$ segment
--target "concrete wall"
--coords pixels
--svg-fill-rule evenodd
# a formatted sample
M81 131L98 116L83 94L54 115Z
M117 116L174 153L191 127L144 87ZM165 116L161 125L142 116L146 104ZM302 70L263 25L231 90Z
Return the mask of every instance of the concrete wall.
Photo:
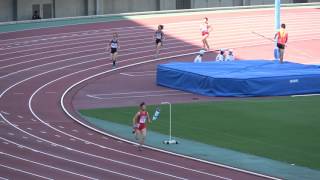
M103 7L104 5L104 13L107 14L121 13L130 12L151 11L153 11L157 10L157 0L104 0Z
M28 20L32 19L33 12L32 11L32 5L35 4L40 4L40 5L53 3L53 1L51 0L17 0L17 19L20 20ZM40 14L41 16L41 13Z
M7 21L12 21L13 19L13 1L11 0L0 0L0 22Z
M216 7L220 7L237 6L241 6L246 3L246 0L192 0L191 3L191 7L194 8L201 8ZM262 0L256 0L259 1L264 1Z
M85 0L55 0L55 14L57 18L60 17L68 17L79 16L83 16L87 15L86 8L88 2Z
M33 4L41 4L41 8L43 4L51 3L53 6L53 14L56 17L69 17L76 16L95 15L98 11L98 14L109 14L113 13L134 12L144 11L167 10L172 10L176 9L176 0L0 0L0 22L5 21L11 21L16 19L19 20L30 20L33 14L32 9ZM191 0L191 8L223 7L228 6L254 5L258 5L273 4L275 0ZM298 0L281 0L281 3L287 3L298 2ZM320 0L308 0L308 2L320 2ZM97 10L97 4L100 5L99 7ZM17 10L15 15L14 11L15 13L15 8ZM14 2L17 2L15 7ZM41 17L42 15L41 11L40 13Z
M96 1L94 0L87 0L87 15L95 15L96 13Z
M176 8L176 0L159 0L160 2L160 10L175 10Z

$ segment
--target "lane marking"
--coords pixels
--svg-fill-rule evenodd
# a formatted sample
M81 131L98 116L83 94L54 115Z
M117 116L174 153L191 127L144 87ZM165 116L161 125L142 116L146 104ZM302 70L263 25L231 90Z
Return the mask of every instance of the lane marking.
M95 178L94 178L87 176L77 173L62 169L49 165L37 162L24 158L10 154L2 152L0 152L0 154L1 154L14 158L24 161L32 163L32 164L36 164L41 166L53 169L67 173L69 173L73 175L75 175L86 178L94 180L98 180Z
M20 119L23 119L23 116L19 115L16 116Z
M31 118L31 121L36 122L38 120Z
M31 130L33 129L29 127L29 128L26 129Z
M6 142L1 142L4 144L8 145L10 143Z
M29 138L25 136L21 137L24 139L28 139Z
M36 150L32 148L22 145L20 145L27 149L32 150L34 150L42 154L59 159L60 159L74 163L89 167L93 168L107 172L122 176L135 179L142 180L141 178L136 177L122 173L114 171L108 169L102 168L92 165L87 164L73 160L62 157L48 153L41 151ZM18 145L19 145L18 143L8 140L4 138L0 137L0 139L5 140L13 144ZM76 151L76 150L69 148L65 148L72 151ZM65 147L62 145L58 145L57 143L57 146L61 147ZM108 158L103 158L106 160L108 160ZM144 169L147 170L149 169ZM133 164L132 166L134 166Z
M78 130L74 129L73 128L72 132L78 132Z
M60 138L62 136L58 135L55 135L55 137Z
M139 94L151 93L155 93L170 92L182 92L178 90L156 90L154 91L135 91L127 92L117 93L113 93L97 94L92 94L89 96L108 96L123 95Z
M39 143L42 143L43 141L37 139L36 141Z
M311 96L309 97L314 96L320 96L320 94L304 94L302 95L293 95L290 97L308 97Z
M153 95L149 94L148 96L148 94L137 96L139 95L135 96L130 96L114 97L105 97L105 98L94 96L90 97L93 98L103 100L119 99L123 99L136 98L153 97L157 97L170 96L176 96L185 95L189 95L192 93L168 93L166 94L161 94Z
M10 180L4 177L0 177L0 180Z
M72 138L68 139L71 141L75 141L76 140Z
M86 133L90 136L95 135L92 133Z
M46 134L48 132L44 131L39 131L43 134Z
M45 94L56 94L58 92L45 92Z
M1 113L6 115L10 115L10 113L3 111L1 111Z
M54 179L47 177L36 174L29 172L23 170L8 166L1 164L0 165L0 166L8 169L24 173L30 175L40 178L50 180L54 180Z
M24 95L24 93L18 92L16 92L12 94L16 95Z
M9 132L8 135L13 136L16 134Z
M59 128L64 129L64 127L62 126L58 126Z
M142 74L136 75L125 73L120 73L120 74L125 76L134 77L147 76L154 76L157 74L153 73L155 74Z

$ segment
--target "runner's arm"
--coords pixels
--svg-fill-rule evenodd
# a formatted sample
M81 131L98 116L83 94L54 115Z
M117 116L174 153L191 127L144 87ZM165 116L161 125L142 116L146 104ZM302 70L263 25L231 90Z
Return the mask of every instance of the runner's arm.
M151 123L151 119L150 118L149 113L147 113L148 122Z
M133 126L134 128L136 124L136 120L138 116L138 113L136 113L132 120L133 124Z

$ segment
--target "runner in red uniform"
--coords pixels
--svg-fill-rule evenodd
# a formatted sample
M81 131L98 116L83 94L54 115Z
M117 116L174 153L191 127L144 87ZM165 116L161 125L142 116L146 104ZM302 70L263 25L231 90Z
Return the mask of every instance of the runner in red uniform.
M281 28L275 35L275 37L274 37L277 42L277 46L279 50L280 59L280 63L283 63L284 54L284 50L286 46L286 44L288 40L288 34L285 29L286 27L286 25L285 24L281 24Z
M146 110L146 106L144 102L143 101L140 105L140 109L135 115L133 119L133 123L134 131L136 135L137 140L139 140L139 143L138 150L141 151L141 147L143 146L146 136L147 130L147 123L151 123L151 118L150 120L149 114Z
M210 49L207 39L209 37L209 33L212 29L211 30L211 25L209 25L208 20L208 19L206 16L203 20L203 23L200 24L200 29L202 36L203 49L207 50L208 51Z

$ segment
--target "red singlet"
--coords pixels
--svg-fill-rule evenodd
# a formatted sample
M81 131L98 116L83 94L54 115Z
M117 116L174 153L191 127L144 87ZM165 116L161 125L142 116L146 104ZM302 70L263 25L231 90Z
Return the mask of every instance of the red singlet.
M137 128L140 130L144 130L142 129L146 128L146 122L148 118L148 112L146 111L140 111L137 119Z

